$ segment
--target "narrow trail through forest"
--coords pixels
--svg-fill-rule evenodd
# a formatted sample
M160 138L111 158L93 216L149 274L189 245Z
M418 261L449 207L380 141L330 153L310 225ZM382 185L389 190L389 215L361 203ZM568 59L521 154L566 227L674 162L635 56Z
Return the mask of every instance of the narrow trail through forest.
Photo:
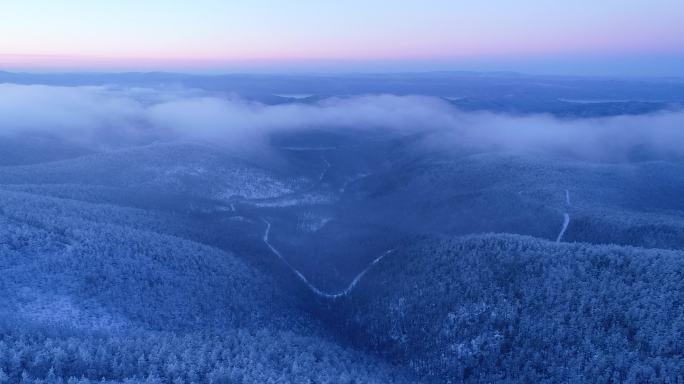
M294 267L270 241L269 237L272 226L268 220L262 218L262 219L266 225L266 229L262 238L263 241L274 255L275 255L302 281L312 293L319 297L327 299L337 299L349 295L369 270L386 256L395 251L393 250L388 250L372 261L365 269L355 276L355 277L345 289L336 293L329 293L321 290L315 286L298 270Z
M563 224L560 232L559 233L557 237L556 242L561 242L564 235L569 225L570 221L570 216L567 212L563 214L564 218ZM566 207L571 207L570 192L566 188L565 193L565 197Z

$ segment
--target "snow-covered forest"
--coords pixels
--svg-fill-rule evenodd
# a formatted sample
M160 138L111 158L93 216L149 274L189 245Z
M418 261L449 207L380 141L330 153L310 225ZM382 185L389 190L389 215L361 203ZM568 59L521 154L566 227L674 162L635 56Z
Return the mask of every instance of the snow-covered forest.
M681 133L684 84L673 80L642 81L470 74L399 75L328 78L254 76L250 77L138 74L25 75L0 72L0 153L0 383L434 383L577 382L676 383L684 377L684 158ZM497 96L503 87L515 95Z

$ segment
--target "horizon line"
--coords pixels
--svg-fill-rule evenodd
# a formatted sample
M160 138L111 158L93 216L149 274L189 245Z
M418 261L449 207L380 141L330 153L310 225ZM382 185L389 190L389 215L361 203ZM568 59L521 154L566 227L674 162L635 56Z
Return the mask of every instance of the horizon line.
M254 70L224 70L218 69L212 70L152 69L108 69L88 68L76 69L56 68L52 69L12 68L4 69L0 64L0 74L21 76L26 75L50 76L71 75L157 75L207 77L238 76L354 76L419 75L441 74L448 75L490 75L532 77L582 78L589 79L684 79L684 75L637 74L629 75L577 74L553 73L536 73L512 70L484 70L462 69L388 70L367 71L351 70Z

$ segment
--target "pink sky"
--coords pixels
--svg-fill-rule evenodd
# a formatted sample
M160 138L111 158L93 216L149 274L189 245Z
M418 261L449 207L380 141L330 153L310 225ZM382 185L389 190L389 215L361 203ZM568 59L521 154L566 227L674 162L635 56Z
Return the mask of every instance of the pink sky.
M485 2L395 0L328 2L313 0L294 0L285 4L276 0L254 0L247 2L231 2L219 0L178 1L174 0L65 1L34 0L3 4L3 20L0 27L0 69L56 70L75 69L176 69L203 70L313 67L368 63L424 64L426 71L444 63L501 62L565 57L572 59L611 57L653 58L675 60L684 56L684 25L681 21L684 5L680 0L615 0L562 2L547 0L505 0Z

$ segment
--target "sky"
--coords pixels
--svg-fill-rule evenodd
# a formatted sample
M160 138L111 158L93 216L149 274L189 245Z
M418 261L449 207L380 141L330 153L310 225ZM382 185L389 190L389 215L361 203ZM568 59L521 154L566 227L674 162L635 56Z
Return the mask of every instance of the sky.
M680 0L388 0L289 0L58 0L23 0L3 2L0 29L0 69L44 71L83 70L182 70L190 72L227 72L354 71L506 70L536 73L653 75L657 76L684 75L684 3Z

